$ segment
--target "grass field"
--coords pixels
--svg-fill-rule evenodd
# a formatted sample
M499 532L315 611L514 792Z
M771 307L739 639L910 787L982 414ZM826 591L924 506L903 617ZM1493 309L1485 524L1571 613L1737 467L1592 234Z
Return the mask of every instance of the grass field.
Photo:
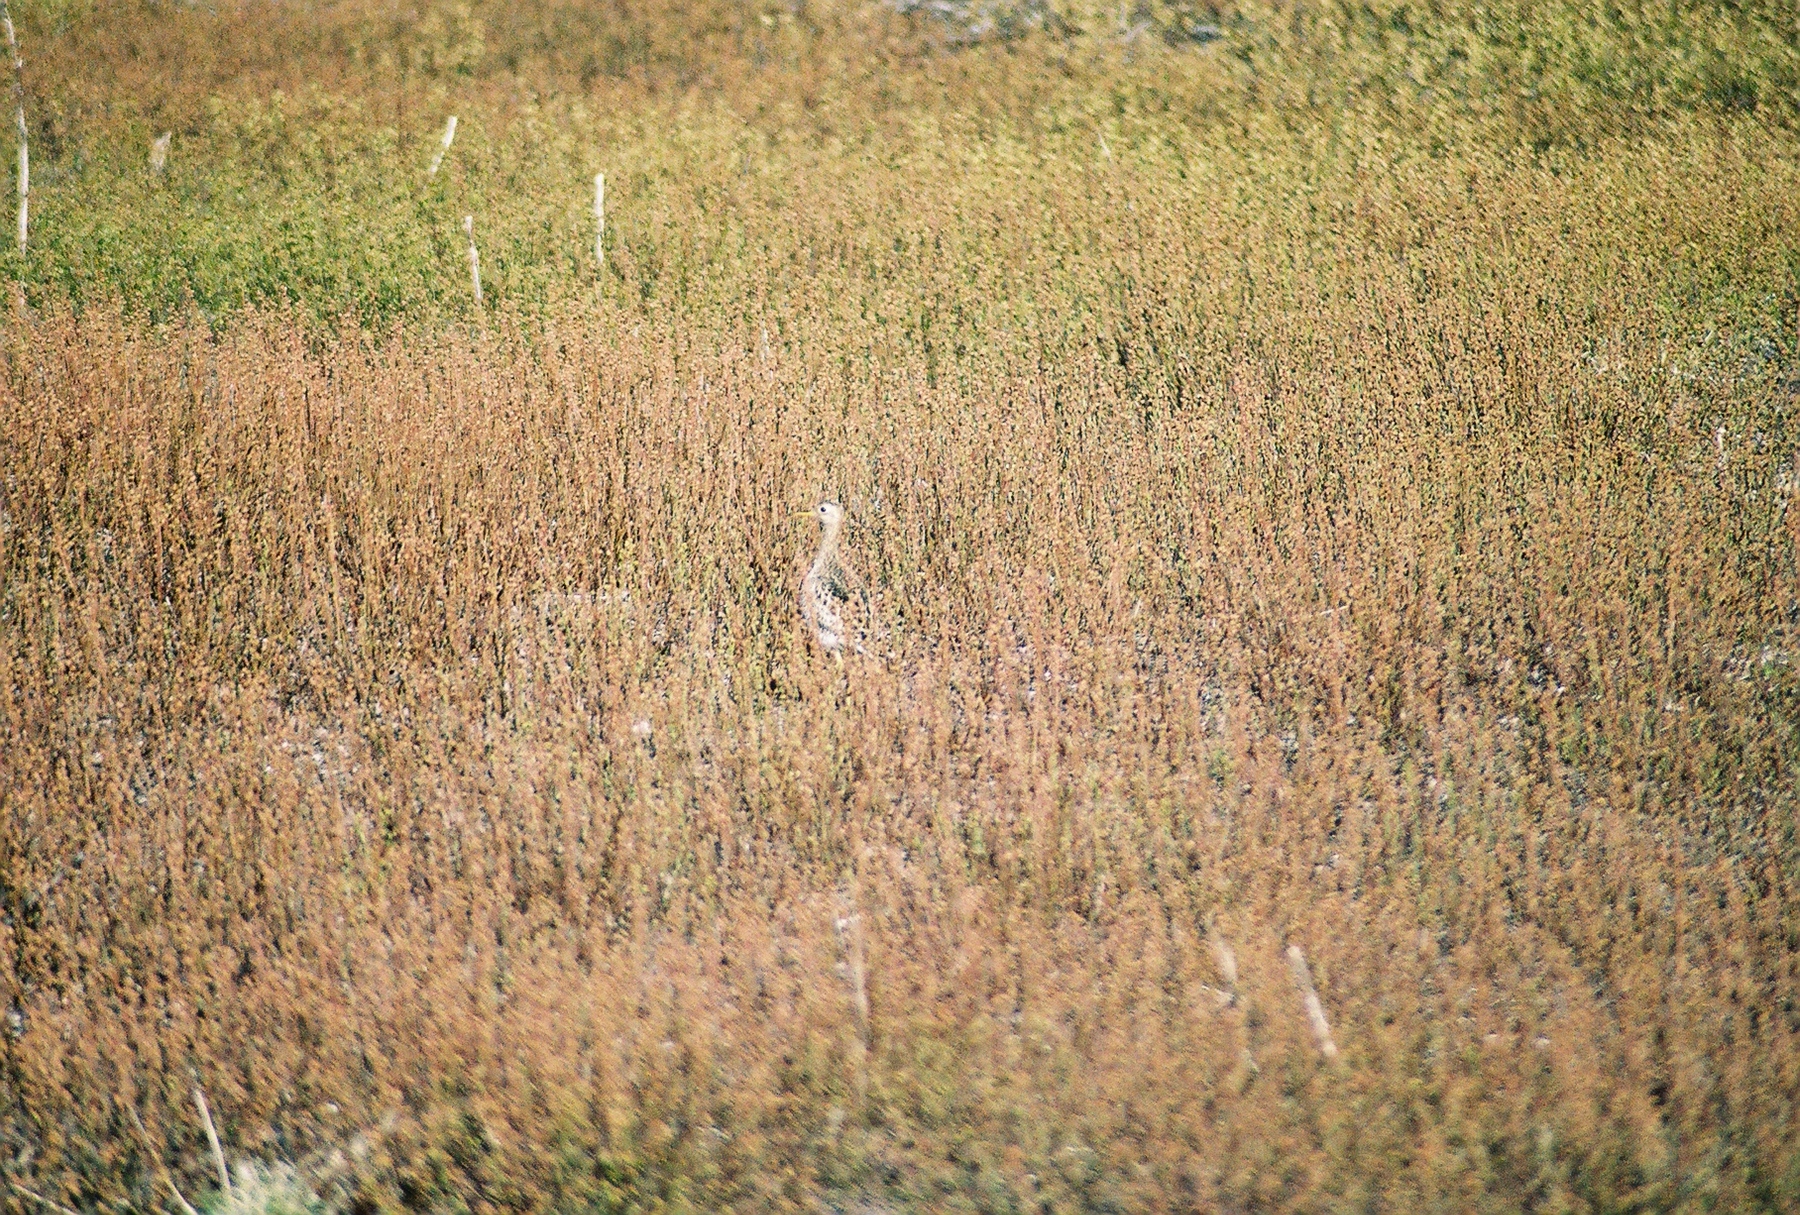
M903 6L294 4L15 0L32 160L31 243L0 252L0 1162L0 1212L233 1210L517 1212L1800 1211L1800 350L1800 31L1784 6L1398 5ZM847 555L873 592L874 653L833 662L805 634L794 600L826 496L847 508ZM191 1093L199 1085L246 1180L227 1201ZM605 264L594 259L593 174L606 173ZM479 245L485 302L472 304L464 215ZM459 129L437 175L426 174L451 113Z

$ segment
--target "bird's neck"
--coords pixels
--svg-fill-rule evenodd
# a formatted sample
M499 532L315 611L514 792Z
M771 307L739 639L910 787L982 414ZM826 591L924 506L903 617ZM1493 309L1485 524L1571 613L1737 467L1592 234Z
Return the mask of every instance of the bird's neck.
M842 526L842 520L824 524L820 548L814 564L815 568L822 568L833 556L837 547Z

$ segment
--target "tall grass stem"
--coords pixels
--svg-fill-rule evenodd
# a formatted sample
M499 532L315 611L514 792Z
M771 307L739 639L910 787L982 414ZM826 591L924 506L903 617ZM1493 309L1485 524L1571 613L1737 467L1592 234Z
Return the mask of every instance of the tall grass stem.
M862 916L856 912L837 920L844 944L847 974L855 1017L857 1038L854 1062L854 1081L859 1100L867 1091L867 1059L870 1037L870 1010L867 989L866 952Z
M1331 1033L1330 1026L1312 980L1303 952L1298 945L1289 945L1286 954L1290 969L1302 996L1303 1003L1316 1044L1321 1054L1328 1059L1335 1059L1339 1052Z
M61 1215L77 1215L73 1210L9 1178L8 1182L15 1191L57 1212Z
M452 115L448 118L441 142L428 170L428 178L434 178L438 172L446 155L454 140L458 122L457 116Z
M4 23L9 51L12 58L14 73L13 87L18 138L17 213L17 239L20 252L24 253L27 249L29 220L29 161L28 138L24 107L23 64L9 7L5 0L0 0L0 22Z
M474 304L478 310L483 306L483 294L479 254L473 232L473 215L464 215L463 226L468 242L468 252Z
M163 1165L160 1154L156 1152L140 1116L134 1106L127 1106L127 1111L140 1139L148 1159L155 1162L162 1175L164 1181L184 1215L197 1215L196 1211L181 1192Z
M229 1196L233 1190L229 1171L217 1132L202 1089L196 1085L193 1092L194 1099L202 1120L212 1154L218 1170L222 1192Z

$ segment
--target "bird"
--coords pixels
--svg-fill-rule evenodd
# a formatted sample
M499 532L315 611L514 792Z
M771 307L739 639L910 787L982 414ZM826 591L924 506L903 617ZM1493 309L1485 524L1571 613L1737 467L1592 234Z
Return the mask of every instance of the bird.
M800 586L800 608L805 621L813 630L821 648L841 662L846 642L858 655L866 652L860 640L846 628L845 612L854 606L866 611L868 601L859 581L837 554L845 517L842 508L834 502L826 501L805 514L817 519L821 528L821 541L817 554Z

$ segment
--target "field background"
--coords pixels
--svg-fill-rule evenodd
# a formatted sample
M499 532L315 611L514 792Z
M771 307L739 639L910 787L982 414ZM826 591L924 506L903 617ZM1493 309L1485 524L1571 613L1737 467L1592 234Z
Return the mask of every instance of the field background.
M1800 575L1800 30L1788 5L1489 3L1022 5L149 3L16 0L34 174L31 246L0 251L0 1169L0 1211L153 1211L222 1203L191 1090L204 1086L232 1160L291 1163L330 1208L367 1211L1792 1211L1800 1208ZM828 495L848 509L848 555L874 590L875 654L837 666L809 646L792 598L817 530L796 514ZM607 173L606 262L594 263L591 176ZM472 305L461 217L473 215L487 302ZM449 113L461 124L439 175L425 174ZM1314 1033L1295 950L1331 1035Z

